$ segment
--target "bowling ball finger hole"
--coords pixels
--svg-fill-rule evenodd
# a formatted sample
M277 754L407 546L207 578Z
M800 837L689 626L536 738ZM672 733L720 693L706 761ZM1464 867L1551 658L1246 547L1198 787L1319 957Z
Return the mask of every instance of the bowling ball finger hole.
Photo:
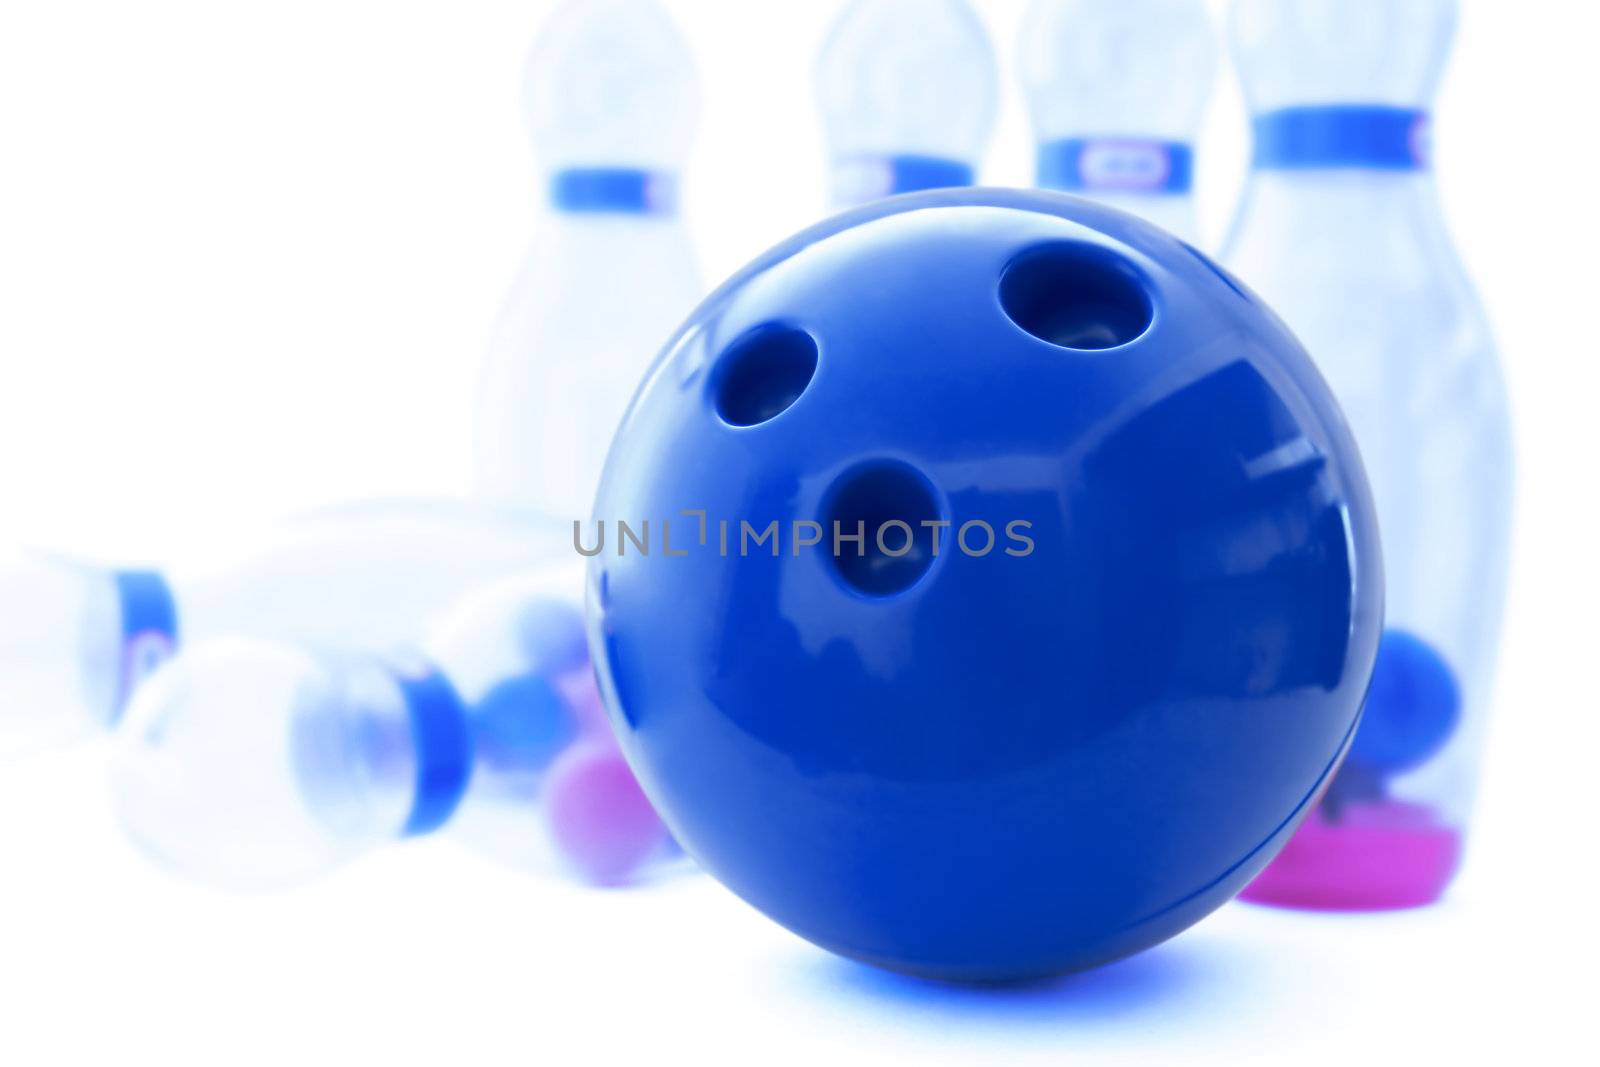
M929 570L936 558L933 547L934 528L924 524L940 521L941 509L935 489L918 470L897 462L882 462L860 467L844 475L830 490L823 506L823 547L832 549L832 563L839 577L853 590L872 597L890 596L908 590Z
M724 422L736 427L749 427L769 421L791 407L805 391L816 371L818 352L816 341L804 330L784 324L769 324L747 332L734 342L723 355L713 378L713 393L716 410Z
M1096 351L1121 347L1147 332L1154 319L1154 306L1142 275L1125 259L1097 245L1064 241L1030 249L1016 257L1003 271L998 295L1004 312L1020 329L1050 344L1067 349Z

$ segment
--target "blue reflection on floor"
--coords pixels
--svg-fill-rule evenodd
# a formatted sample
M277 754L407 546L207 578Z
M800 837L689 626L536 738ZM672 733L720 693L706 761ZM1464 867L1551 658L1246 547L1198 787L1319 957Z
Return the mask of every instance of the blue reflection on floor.
M1280 962L1227 939L1190 934L1134 957L1084 973L1035 983L993 986L951 985L895 974L816 951L796 958L790 988L802 997L824 1003L833 1011L870 1014L880 1021L922 1027L935 1023L939 1030L1000 1031L1015 1037L1083 1035L1090 1031L1127 1030L1154 1036L1155 1031L1197 1027L1203 1030L1220 1021L1218 1013L1235 1016L1247 1003L1268 1001Z

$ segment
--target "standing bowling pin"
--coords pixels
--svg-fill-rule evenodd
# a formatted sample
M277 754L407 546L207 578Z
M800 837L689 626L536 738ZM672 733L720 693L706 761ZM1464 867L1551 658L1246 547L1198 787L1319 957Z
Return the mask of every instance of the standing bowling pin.
M679 176L691 143L698 105L695 78L688 50L667 15L651 0L576 0L558 11L542 34L526 69L527 108L544 175L545 210L534 249L504 309L491 347L480 404L477 484L482 494L501 504L541 510L565 520L587 518L611 436L644 370L700 294L690 243L678 215Z
M1457 16L1454 0L1240 0L1232 22L1233 43L1254 117L1254 167L1224 259L1274 306L1304 342L1332 386L1357 436L1377 501L1387 577L1387 624L1363 717L1343 769L1319 808L1244 897L1266 903L1328 909L1378 909L1426 904L1440 896L1456 869L1472 794L1497 645L1507 565L1512 486L1508 417L1498 361L1482 310L1446 233L1429 161L1429 111Z
M115 736L112 780L119 817L130 835L154 860L181 876L227 889L268 889L301 883L386 842L442 832L518 869L565 870L587 881L609 884L630 880L677 850L617 751L596 692L583 626L581 560L571 558L466 597L414 651L366 652L309 643L230 637L196 644L159 669L140 690Z
M843 208L900 193L972 184L995 122L997 87L996 62L981 20L964 0L861 0L850 5L833 28L820 56L816 84L829 152L831 196L835 207Z
M1021 72L1038 144L1036 184L1081 195L1136 213L1190 242L1197 240L1192 186L1195 137L1215 74L1217 47L1210 19L1200 0L1035 0L1024 17L1019 44Z
M396 501L347 506L301 517L225 541L194 558L160 569L118 571L22 550L0 551L0 759L26 755L114 725L136 685L183 642L227 634L340 643L356 640L371 648L417 639L439 612L473 587L544 563L571 546L568 531L549 518L497 513L467 504L444 501Z

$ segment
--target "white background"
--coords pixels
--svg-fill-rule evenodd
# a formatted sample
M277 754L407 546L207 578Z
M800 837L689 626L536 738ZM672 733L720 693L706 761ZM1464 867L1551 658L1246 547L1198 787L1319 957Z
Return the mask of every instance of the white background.
M1517 1053L1530 1062L1594 1061L1595 939L1596 570L1597 290L1594 9L1584 2L1468 0L1435 137L1445 205L1502 341L1517 425L1520 485L1514 584L1498 705L1469 865L1443 906L1410 915L1318 918L1233 905L1169 945L1105 970L1029 991L938 990L836 961L774 927L701 876L633 892L596 893L506 874L440 840L393 848L299 893L242 899L190 888L144 866L114 831L95 751L0 771L0 1062L618 1062L647 1057L713 1062L1327 1062ZM233 524L351 497L454 491L466 478L470 405L488 325L528 241L540 188L520 122L520 63L550 2L113 2L4 0L0 15L0 537L119 558L169 553ZM708 278L719 277L822 211L821 143L809 96L812 56L839 3L792 0L668 0L701 62L704 114L686 197ZM1220 237L1245 165L1245 120L1231 75L1223 76L1201 148L1199 193L1207 236ZM1010 58L1022 0L980 0L1005 66L1004 114L984 176L996 185L1027 181L1031 148Z

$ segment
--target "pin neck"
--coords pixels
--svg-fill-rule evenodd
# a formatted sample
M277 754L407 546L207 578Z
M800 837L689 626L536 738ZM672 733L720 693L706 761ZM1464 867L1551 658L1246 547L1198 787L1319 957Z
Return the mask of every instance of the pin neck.
M668 216L676 214L678 206L678 182L675 173L634 168L603 166L599 167L571 167L558 170L551 175L548 188L549 202L556 212L569 214L603 214Z
M416 779L412 805L402 830L402 836L419 836L435 831L449 820L465 794L472 767L472 743L464 705L447 677L432 667L421 674L395 673L394 680L404 699L416 766Z
M917 154L857 154L836 159L833 170L834 198L839 203L862 203L894 195L945 188L971 186L975 180L975 168L966 161L952 158Z
M178 638L178 611L175 597L169 583L158 571L114 571L112 578L117 596L121 627L121 660L117 694L111 710L111 725L118 721L136 686L162 663L175 654Z
M1193 148L1186 142L1127 136L1061 138L1040 143L1037 154L1037 185L1042 188L1094 194L1127 194L1161 196L1179 196L1191 193L1193 180Z
M1327 170L1361 170L1399 173L1425 171L1430 168L1430 117L1426 110L1382 105L1342 104L1288 107L1259 114L1254 121L1254 169L1265 171Z

